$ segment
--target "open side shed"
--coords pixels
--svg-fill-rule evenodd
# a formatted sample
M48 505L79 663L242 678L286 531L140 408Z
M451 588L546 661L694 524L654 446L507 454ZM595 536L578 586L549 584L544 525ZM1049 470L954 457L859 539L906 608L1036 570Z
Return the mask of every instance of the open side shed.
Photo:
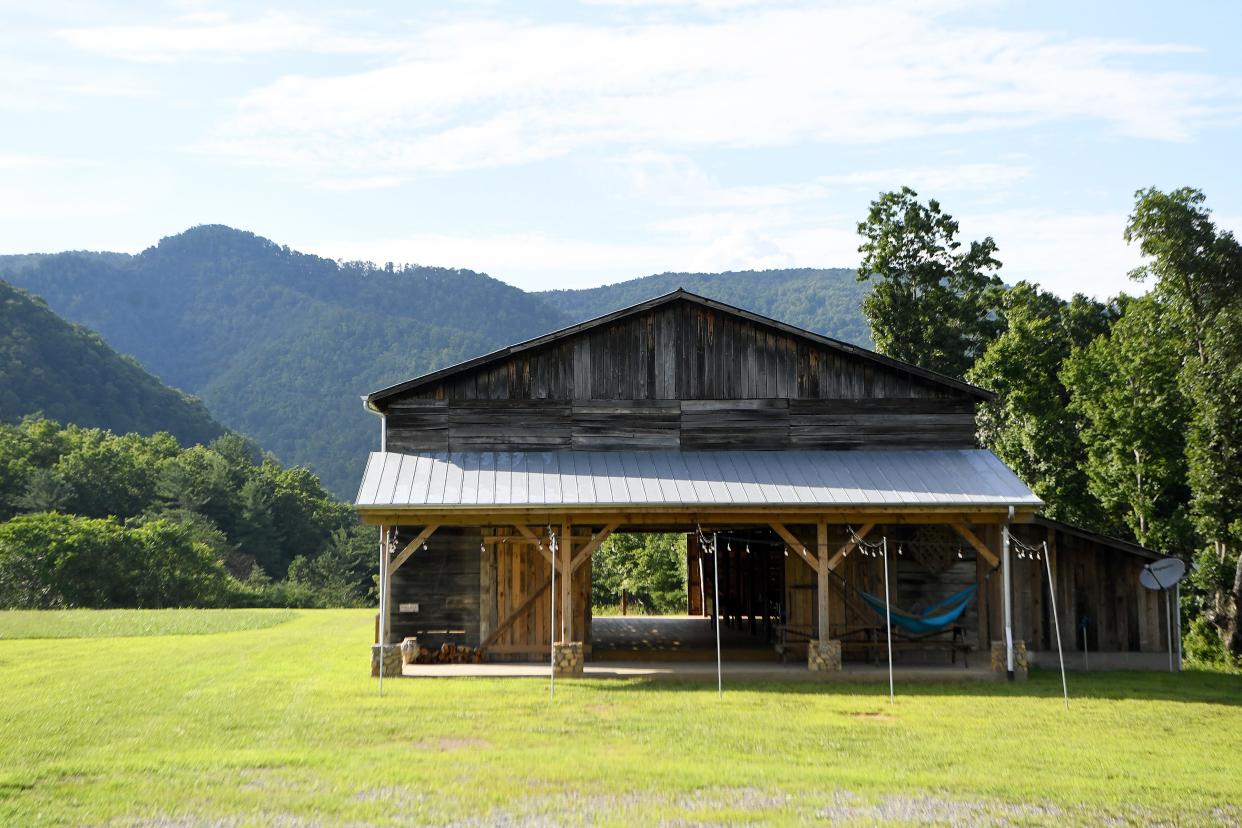
M614 531L683 531L690 537L691 600L738 628L749 628L782 653L804 653L812 669L836 669L844 658L868 659L874 650L875 618L860 609L863 592L874 591L876 571L863 553L868 539L884 537L901 550L889 555L897 588L894 604L925 605L972 584L975 598L954 626L954 647L999 651L1003 668L1021 664L1025 636L1036 650L1046 643L1042 598L1009 550L1009 533L1050 531L1035 515L1042 503L1001 461L975 443L974 410L988 391L682 291L676 292L369 395L364 403L382 417L381 448L368 458L356 505L363 519L381 527L381 600L376 665L396 662L395 645L409 637L432 649L448 644L485 660L546 659L555 642L559 663L572 674L591 653L591 556ZM1125 648L1158 650L1159 631L1146 626L1138 595L1117 593L1126 619ZM695 581L705 541L712 545L721 588ZM1096 639L1121 646L1114 614L1097 618ZM1141 556L1124 551L1118 565L1136 588Z

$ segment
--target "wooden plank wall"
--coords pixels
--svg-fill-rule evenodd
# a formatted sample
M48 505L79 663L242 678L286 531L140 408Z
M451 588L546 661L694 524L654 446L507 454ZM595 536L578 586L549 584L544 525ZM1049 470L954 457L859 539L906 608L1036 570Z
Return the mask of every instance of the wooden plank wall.
M400 452L682 449L692 450L743 449L972 448L975 444L974 404L968 400L914 398L822 400L759 399L751 400L586 400L573 402L406 400L393 403L388 413L387 449Z
M743 448L974 447L974 397L921 377L690 302L677 302L449 377L437 385L385 401L389 451L690 449Z
M550 578L551 564L530 543L512 543L489 544L488 553L495 571L493 601L496 626L506 620L529 599L531 595ZM488 660L537 660L548 657L551 639L551 590L547 588L487 649ZM574 575L573 589L574 639L587 641L589 653L591 610L591 566L583 565ZM558 574L558 619L563 609L559 604L559 578ZM513 536L511 531L501 531L496 534Z
M906 397L960 397L963 393L904 371L688 301L673 303L516 354L503 361L449 376L436 386L416 392L422 398L470 400L679 399L840 399Z
M1048 541L1053 566L1063 647L1068 651L1083 651L1082 619L1087 617L1086 642L1090 652L1162 652L1167 646L1168 634L1163 595L1141 587L1138 576L1147 560L1122 549L1039 525L1014 526L1014 535L1030 543ZM1056 648L1047 580L1043 560L1019 559L1015 550L1013 560L1015 637L1025 640L1032 649L1050 651Z
M1137 579L1145 560L1124 550L1036 525L1013 526L1014 535L1032 544L1050 540L1063 641L1067 651L1082 651L1082 635L1078 622L1084 615L1090 618L1087 643L1092 652L1163 652L1167 646L1167 623L1162 595L1143 588ZM977 651L987 652L991 641L1003 641L1002 574L965 545L963 560L953 560L945 570L931 573L909 555L897 557L895 539L903 529L890 530L891 570L894 605L909 610L928 605L962 589L973 580L979 587L978 597L962 618L968 641ZM1042 558L1018 558L1016 548L1012 556L1014 635L1033 650L1050 651L1056 649L1048 586ZM830 623L834 637L883 622L856 598L854 590L861 589L878 596L883 594L882 560L853 553L841 561L831 582ZM803 561L791 556L785 563L786 624L808 630L816 629L816 578ZM975 531L983 542L1000 553L1000 527L980 525ZM830 527L830 548L836 548L848 538L844 527ZM858 648L845 647L847 660L863 657ZM878 526L869 539L878 539L886 529ZM809 539L803 526L794 533Z
M394 642L399 642L406 637L417 637L421 646L437 648L444 643L478 646L480 625L480 530L441 528L430 538L426 549L418 549L392 576L391 629ZM400 613L400 603L418 603L418 613ZM403 527L402 536L411 537L417 534L417 528Z

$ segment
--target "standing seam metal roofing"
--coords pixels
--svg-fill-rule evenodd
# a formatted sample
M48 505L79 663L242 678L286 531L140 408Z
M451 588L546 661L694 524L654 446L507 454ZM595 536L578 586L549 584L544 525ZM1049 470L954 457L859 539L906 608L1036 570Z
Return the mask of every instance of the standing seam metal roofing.
M992 452L982 449L951 450L774 451L450 452L410 454L371 452L356 501L357 507L515 507L589 505L626 506L1009 506L1038 507L1044 504Z

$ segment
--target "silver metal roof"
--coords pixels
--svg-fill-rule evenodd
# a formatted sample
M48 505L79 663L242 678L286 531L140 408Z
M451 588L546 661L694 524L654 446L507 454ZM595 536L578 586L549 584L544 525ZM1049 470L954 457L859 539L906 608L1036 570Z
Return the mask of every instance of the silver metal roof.
M356 502L358 507L513 507L587 505L667 507L748 506L1042 506L1042 502L990 450L770 451L623 451L370 453Z

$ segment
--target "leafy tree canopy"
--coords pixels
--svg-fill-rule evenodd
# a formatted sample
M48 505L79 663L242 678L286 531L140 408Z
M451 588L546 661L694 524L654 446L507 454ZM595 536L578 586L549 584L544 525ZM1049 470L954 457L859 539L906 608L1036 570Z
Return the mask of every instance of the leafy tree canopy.
M872 289L861 305L877 349L886 355L955 377L963 376L994 335L998 325L990 312L993 295L1001 283L996 273L1002 263L996 258L997 246L991 237L970 243L965 249L957 238L960 226L933 198L923 204L914 190L904 186L900 192L883 193L871 205L867 219L857 226L863 241L859 250L863 257L858 269L858 280L872 282Z

